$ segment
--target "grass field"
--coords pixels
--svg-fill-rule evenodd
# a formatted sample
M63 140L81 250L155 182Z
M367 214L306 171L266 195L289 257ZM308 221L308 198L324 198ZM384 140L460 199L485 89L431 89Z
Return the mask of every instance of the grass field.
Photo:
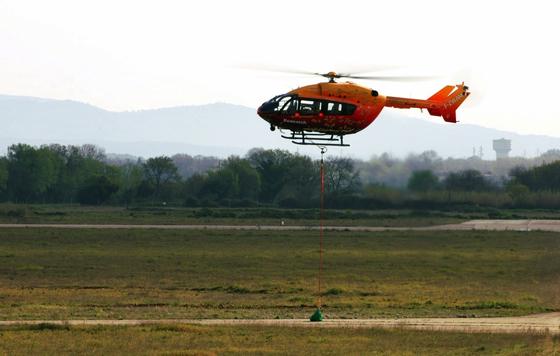
M133 207L129 208L104 206L99 207L72 205L30 205L0 204L0 223L23 223L92 224L191 224L262 225L280 225L282 221L287 225L319 225L319 209L283 209L266 207L258 208L195 208L173 207ZM507 210L472 208L463 207L463 211L401 210L325 210L326 225L349 226L369 226L404 227L425 226L457 223L473 219L560 219L560 210Z
M318 236L314 231L281 231L133 230L27 229L0 229L0 319L151 318L303 318L309 317L317 298ZM330 231L325 236L324 313L330 318L363 318L383 316L484 316L521 315L560 309L560 234L540 232L476 232L472 231L440 232L388 232L378 233Z
M0 204L0 223L35 223L80 224L84 223L101 224L188 224L263 225L280 225L282 221L286 225L319 225L319 210L315 209L242 208L198 208L164 207L127 208L119 207L98 207L71 205L28 205ZM459 222L467 220L464 216L447 213L435 213L403 210L356 211L348 210L329 210L324 214L328 224L342 226L350 225L359 226L424 226Z
M530 335L472 334L462 333L369 329L321 329L264 327L247 326L243 327L178 325L146 325L130 327L70 327L45 325L0 328L0 354L13 355L39 354L44 355L77 354L155 354L178 355L253 354L360 355L474 355L553 355L560 353L560 338L547 335Z

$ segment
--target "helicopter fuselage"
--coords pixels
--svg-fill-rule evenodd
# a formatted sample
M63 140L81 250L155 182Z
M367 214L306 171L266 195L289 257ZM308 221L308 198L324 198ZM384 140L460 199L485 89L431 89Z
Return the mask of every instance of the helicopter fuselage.
M453 86L449 85L444 87L428 99L414 99L379 95L378 91L350 82L340 83L332 81L305 86L291 91L285 94L277 96L262 104L258 109L258 115L271 124L271 129L276 128L286 129L296 132L314 132L326 134L343 135L356 133L370 125L378 116L384 107L403 108L403 109L414 108L426 109L432 116L440 116L447 122L456 122L456 110L469 95L468 88L464 83Z
M295 131L305 131L341 135L356 133L370 125L384 108L387 97L379 95L376 91L350 82L342 83L334 83L326 82L302 87L291 91L286 94L275 97L262 105L258 110L258 114L273 127Z

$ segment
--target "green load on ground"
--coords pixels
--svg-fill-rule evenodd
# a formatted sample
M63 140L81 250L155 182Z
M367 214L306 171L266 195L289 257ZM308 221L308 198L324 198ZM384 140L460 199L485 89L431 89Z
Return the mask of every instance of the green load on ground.
M323 315L320 309L321 308L317 308L313 314L311 315L310 320L312 322L318 322L323 321Z

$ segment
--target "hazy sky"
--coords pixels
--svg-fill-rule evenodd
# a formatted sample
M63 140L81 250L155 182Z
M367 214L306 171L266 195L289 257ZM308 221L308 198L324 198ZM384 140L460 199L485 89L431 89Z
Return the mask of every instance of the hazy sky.
M473 100L459 109L458 118L463 122L527 133L541 133L560 136L559 71L558 35L560 31L557 4L553 1L385 1L211 1L84 1L56 1L0 0L0 94L22 95L82 101L111 110L127 110L219 102L228 102L255 107L268 98L298 86L316 82L319 78L243 70L235 67L246 65L277 66L316 71L365 69L369 66L399 64L405 68L385 74L444 74L443 78L423 83L359 82L377 89L384 95L427 97L444 85L464 80L471 86Z

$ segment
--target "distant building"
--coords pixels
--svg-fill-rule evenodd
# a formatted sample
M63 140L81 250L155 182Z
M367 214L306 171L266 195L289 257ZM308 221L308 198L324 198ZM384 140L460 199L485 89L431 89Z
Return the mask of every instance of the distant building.
M502 138L501 139L493 140L493 148L496 153L496 159L508 158L509 157L509 153L511 150L511 140L510 140Z

